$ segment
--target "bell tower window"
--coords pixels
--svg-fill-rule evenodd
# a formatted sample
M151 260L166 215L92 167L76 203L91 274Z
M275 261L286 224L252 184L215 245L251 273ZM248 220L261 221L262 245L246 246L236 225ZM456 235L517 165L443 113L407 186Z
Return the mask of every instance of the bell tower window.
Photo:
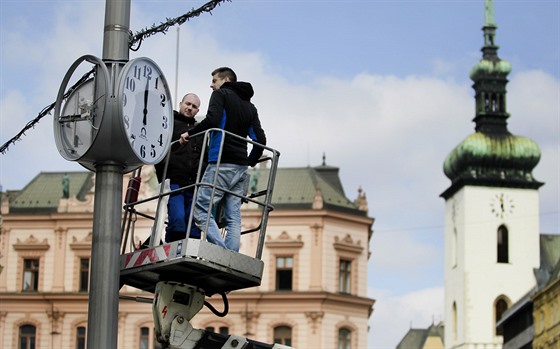
M498 228L497 235L497 263L509 263L509 255L508 251L509 249L508 236L508 232L507 228L503 224Z

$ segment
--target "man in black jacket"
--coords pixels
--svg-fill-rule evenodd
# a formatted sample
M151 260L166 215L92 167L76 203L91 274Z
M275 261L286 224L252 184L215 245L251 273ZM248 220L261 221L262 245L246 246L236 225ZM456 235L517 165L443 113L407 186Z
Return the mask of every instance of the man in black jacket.
M212 184L217 177L216 185L236 194L236 196L217 189L212 198L212 188L207 186L200 186L198 190L195 207L195 220L199 228L206 231L207 241L237 252L240 246L241 218L240 210L242 202L241 196L246 195L248 180L247 167L256 165L264 149L258 146L253 146L248 157L246 136L260 144L266 145L266 137L261 125L256 107L250 101L254 93L251 84L246 82L238 82L235 72L231 68L223 67L213 71L211 88L214 90L211 96L206 118L189 131L182 134L180 140L182 144L187 143L190 136L212 128L218 128L232 133L243 138L239 139L226 134L219 166L217 164L220 146L222 142L223 133L215 131L211 133L208 154L208 166L205 171L201 182ZM227 234L223 240L214 217L215 208L220 204Z
M191 187L170 195L168 203L168 224L166 228L165 242L171 242L185 238L193 200L194 184L196 179L200 161L203 137L197 137L192 139L188 144L182 145L178 143L173 144L170 151L170 157L166 174L166 178L170 179L170 189L175 190L187 186ZM174 123L172 141L178 140L181 134L187 131L196 125L195 117L199 110L200 106L200 99L196 94L188 93L183 98L179 106L179 112L174 110ZM165 167L166 158L163 161L155 165L158 181L162 184ZM192 221L190 235L191 238L200 238L200 231Z

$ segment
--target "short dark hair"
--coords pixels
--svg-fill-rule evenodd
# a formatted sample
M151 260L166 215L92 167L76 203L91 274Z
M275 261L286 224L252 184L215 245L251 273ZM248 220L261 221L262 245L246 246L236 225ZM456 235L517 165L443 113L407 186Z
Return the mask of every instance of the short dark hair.
M221 79L228 77L231 82L236 82L237 78L236 74L231 68L227 67L221 67L216 69L210 74L213 76L217 74Z

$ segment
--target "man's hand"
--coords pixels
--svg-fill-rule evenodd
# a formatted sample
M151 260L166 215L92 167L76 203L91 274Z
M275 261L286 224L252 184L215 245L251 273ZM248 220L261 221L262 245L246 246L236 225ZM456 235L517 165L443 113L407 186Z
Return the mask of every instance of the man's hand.
M188 132L186 132L182 134L181 135L179 139L180 144L185 144L187 143L189 139L189 135Z

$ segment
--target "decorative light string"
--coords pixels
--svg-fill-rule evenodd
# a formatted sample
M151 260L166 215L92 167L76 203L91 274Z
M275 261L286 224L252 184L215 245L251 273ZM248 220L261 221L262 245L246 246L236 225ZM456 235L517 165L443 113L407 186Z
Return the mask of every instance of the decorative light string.
M172 26L181 25L192 18L200 16L203 13L209 13L222 3L229 0L212 0L197 9L194 9L176 18L166 19L166 22L146 28L134 34L130 33L129 48L132 51L138 51L143 40L158 33L162 33L165 34ZM55 106L56 102L54 102L47 106L40 112L36 118L28 122L22 130L0 147L0 153L5 154L8 150L9 146L21 140L22 136L24 136L26 131L32 128L44 117L49 114ZM65 99L79 86L89 78L94 71L93 69L85 74L64 94L63 99Z

